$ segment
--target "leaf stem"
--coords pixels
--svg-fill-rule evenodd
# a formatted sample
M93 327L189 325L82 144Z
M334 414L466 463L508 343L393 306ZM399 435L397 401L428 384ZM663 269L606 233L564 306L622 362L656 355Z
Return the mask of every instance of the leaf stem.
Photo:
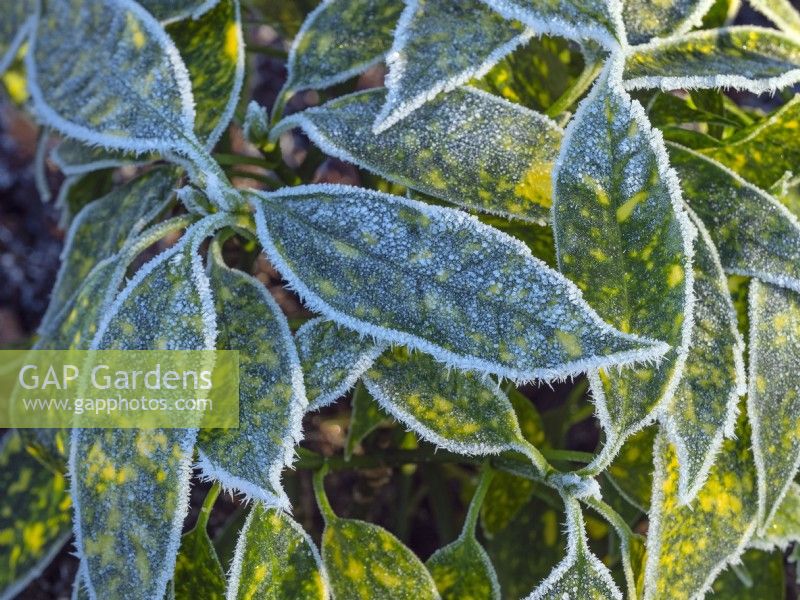
M219 482L215 482L208 492L205 498L199 514L195 528L202 528L204 531L207 527L210 515L221 490L221 486Z
M313 476L313 488L316 500L320 511L326 524L334 521L337 517L333 509L325 492L324 485L324 479L329 470L328 462L324 462L321 468L316 471Z
M494 470L487 460L482 469L481 475L478 485L471 500L460 537L475 537L476 526L482 505L494 475Z
M546 115L552 118L557 117L575 103L591 85L602 69L602 62L598 61L587 64L579 76L545 112Z

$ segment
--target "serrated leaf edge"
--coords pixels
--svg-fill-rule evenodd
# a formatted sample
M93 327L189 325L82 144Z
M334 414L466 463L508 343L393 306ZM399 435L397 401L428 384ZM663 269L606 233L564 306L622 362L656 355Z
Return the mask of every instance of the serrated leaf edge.
M1 77L12 64L16 56L26 37L33 34L36 24L36 15L30 15L21 25L17 32L12 39L6 53L0 56L0 75Z

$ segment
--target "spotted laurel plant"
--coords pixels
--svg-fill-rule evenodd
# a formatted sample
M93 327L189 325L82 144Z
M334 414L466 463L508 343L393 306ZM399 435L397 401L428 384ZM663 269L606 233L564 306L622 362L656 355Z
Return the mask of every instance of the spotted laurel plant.
M800 99L790 91L800 80L800 16L786 0L750 0L775 27L733 25L739 2L721 0L326 0L304 15L301 3L229 0L18 0L5 8L0 31L0 69L25 82L31 112L46 130L40 148L67 176L58 199L68 231L62 265L35 347L45 349L232 349L241 352L239 429L43 430L6 433L0 455L5 493L0 512L1 598L18 594L70 539L80 563L73 590L76 598L480 599L693 598L784 598L782 555L800 536L800 230L796 172L800 169ZM384 465L410 467L447 463L466 496L463 524L425 563L404 542L408 533L341 516L324 492L327 471ZM242 13L255 25L270 25L291 39L285 84L271 107L248 103ZM343 457L301 449L304 416L345 398L355 389ZM279 140L297 139L300 131L323 153L361 168L364 186L317 183L282 152ZM235 521L235 548L221 561L205 527L220 488L250 501L245 521ZM251 267L260 251L315 317L292 324ZM291 465L315 471L313 489L324 526L319 537L296 522L298 491L283 487ZM568 381L573 388L561 411L541 414L517 386ZM594 413L603 441L593 454L568 448L566 431ZM193 530L184 533L193 481L214 481ZM414 432L388 449L367 443L378 426ZM352 78L386 64L385 86L353 91ZM259 157L228 154L232 123L261 153ZM243 184L241 165L260 166L257 190ZM111 185L110 171L134 164L137 177ZM317 89L324 101L304 110L296 100ZM282 50L255 45L251 57ZM224 249L239 248L235 267ZM453 518L436 507L435 520ZM587 384L592 403L580 403Z

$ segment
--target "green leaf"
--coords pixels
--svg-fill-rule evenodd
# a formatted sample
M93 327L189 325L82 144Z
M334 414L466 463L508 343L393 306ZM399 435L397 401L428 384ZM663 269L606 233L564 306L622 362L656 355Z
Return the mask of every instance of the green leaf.
M384 413L362 384L359 384L352 393L352 409L344 452L345 460L350 460L356 447L362 442L367 435L383 424L392 422L391 418Z
M505 451L516 451L526 455L544 472L546 465L538 450L523 437L511 403L494 382L481 380L476 374L454 370L449 370L429 356L421 353L413 353L402 347L385 352L363 376L364 385L383 410L406 425L426 440L455 453L467 455L496 454Z
M763 189L769 189L789 171L795 171L800 161L800 146L797 142L797 131L800 126L800 96L796 96L767 118L739 132L721 147L702 150L703 154L725 165L753 184Z
M386 347L385 343L377 343L370 338L318 317L307 322L297 331L296 340L311 410L320 408L331 404L344 395L354 386L361 375L367 370Z
M69 466L75 514L76 548L85 566L87 587L92 598L96 597L98 589L105 596L131 598L159 598L164 594L175 563L183 523L188 507L190 468L197 431L193 429L72 429ZM225 216L217 215L193 225L176 245L158 255L140 269L118 296L103 317L92 344L91 349L214 349L216 333L213 302L197 248L213 229L225 223Z
M667 402L678 384L691 335L693 294L692 247L695 230L684 211L678 181L669 164L661 137L651 128L640 104L630 99L615 79L617 63L611 63L581 105L567 131L554 174L553 226L560 268L583 292L589 304L618 329L665 341L673 347L659 366L626 370L619 374L591 372L589 376L598 416L608 438L600 462L612 457L621 442Z
M757 598L762 599L781 600L785 599L784 560L781 552L765 552L757 550L749 550L741 556L742 565L736 565L722 573L712 586L710 597L728 600L751 600ZM749 577L748 581L743 581L740 572L744 572Z
M97 263L121 250L127 240L137 235L172 202L172 191L177 181L176 172L171 169L154 169L116 189L107 195L89 204L76 216L69 229L62 254L62 263L50 299L50 304L40 327L40 331L46 331L50 320L58 314Z
M727 272L742 275L755 276L763 280L800 291L800 224L795 216L774 198L716 162L696 152L670 144L670 157L680 177L685 199L707 227L710 235L719 252L722 264Z
M187 68L192 85L196 114L194 129L198 137L205 142L206 148L213 148L229 124L238 103L244 77L245 52L240 20L239 0L217 0L216 6L198 18L180 21L169 26L165 29L176 45Z
M0 565L0 598L7 599L15 597L34 579L38 576L69 539L71 532L70 496L67 492L67 483L64 475L47 469L27 451L17 431L8 431L0 440L0 489L4 490L0 504Z
M761 533L771 520L788 490L800 466L800 402L795 374L800 363L800 295L794 291L753 280L750 285L749 307L750 311L748 411L753 431L753 449L758 477L759 513L759 528Z
M228 600L249 600L255 598L266 598L308 600L326 600L329 596L329 586L319 553L309 535L289 516L279 509L267 507L256 502L249 514L238 539L229 577L227 596Z
M392 43L392 35L404 5L399 0L324 0L306 18L292 45L287 66L288 76L284 91L324 88L351 78L383 60Z
M126 165L139 165L155 160L156 155L145 155L141 158L130 152L109 150L104 148L91 146L71 138L65 138L51 152L50 158L66 176L80 175L108 168L114 168Z
M240 386L239 429L203 429L198 436L199 467L203 476L220 482L225 489L234 489L268 504L289 508L289 500L281 485L281 472L285 466L290 466L294 457L294 447L302 438L301 426L307 403L300 364L286 319L277 303L262 282L244 272L228 268L222 257L220 244L214 242L209 253L209 279L214 292L217 317L220 322L217 349L239 350Z
M793 543L800 541L800 485L794 482L790 485L777 510L764 531L753 540L750 545L763 550L770 550L777 548L784 551Z
M528 600L560 600L564 598L598 598L622 600L622 594L614 582L608 569L589 549L582 512L577 501L573 499L565 499L567 521L566 525L568 533L567 555L543 582L528 596Z
M293 127L300 127L325 153L358 165L392 181L463 207L537 223L548 222L551 193L551 172L563 135L561 129L547 117L469 87L458 89L423 106L404 119L402 127L395 127L376 135L363 126L378 114L387 94L382 90L370 90L335 99L320 107L312 108L284 119L272 132L273 137Z
M375 134L384 131L441 93L450 91L476 77L482 77L497 62L532 37L533 33L516 22L508 22L479 0L414 0L408 3L399 21L392 47L387 59L389 71L386 81L388 94L373 126Z
M201 17L204 13L217 4L219 0L139 0L138 2L154 16L158 20L166 23L190 18L197 19Z
M0 77L11 66L22 44L35 26L35 20L36 4L35 0L19 0L4 6L3 17L0 27Z
M749 4L768 18L774 23L783 31L796 36L800 36L800 14L795 6L788 0L747 0Z
M771 29L748 26L699 31L654 42L633 48L626 57L624 71L625 85L627 89L647 88L678 89L713 88L722 87L746 90L758 94L789 87L800 81L800 44L785 34Z
M628 41L632 44L640 44L646 42L655 37L667 37L684 33L701 24L704 16L713 4L713 0L669 0L665 2L650 2L646 0L626 0L623 4L623 15Z
M624 27L621 16L621 3L601 0L481 0L508 19L518 20L533 29L537 35L550 34L580 41L587 38L597 41L609 48L615 47L624 36Z
M750 428L743 409L735 430L736 437L725 441L704 485L690 505L680 505L678 495L678 462L676 453L663 434L658 436L654 450L655 468L647 547L644 595L646 599L668 597L677 600L702 597L724 566L736 561L755 530L758 505L755 468L750 443Z
M433 579L423 564L410 549L388 531L376 525L362 521L337 517L330 505L323 489L324 470L315 475L314 486L318 504L325 520L325 527L322 537L322 561L330 581L332 596L338 600L369 600L376 598L391 600L438 600L439 596Z
M647 512L650 506L653 470L653 447L657 430L653 427L647 427L627 438L619 453L606 471L606 475L612 484L616 488L626 501L643 512Z
M493 473L485 467L480 481L470 504L461 534L455 541L438 550L426 561L426 565L432 576L443 600L499 600L501 596L499 584L494 568L486 552L475 537L475 529L476 521Z
M532 257L526 246L458 211L348 186L320 185L297 187L277 193L252 195L259 237L267 256L312 309L360 333L425 351L453 365L519 379L564 377L588 369L660 356L663 345L615 331L600 320L569 281Z
M690 344L682 378L662 418L671 441L675 444L679 465L679 499L683 504L692 499L702 485L725 437L730 437L733 433L739 396L746 393L746 378L744 368L744 343L738 330L736 313L728 291L727 280L711 237L699 219L690 212L690 216L699 232L696 242L693 266L695 303L693 336ZM710 183L706 180L706 190Z
M194 528L181 537L180 548L177 558L172 582L175 600L192 600L199 597L223 598L225 592L226 584L225 574L207 530L208 518L219 493L219 488L216 484L207 494Z

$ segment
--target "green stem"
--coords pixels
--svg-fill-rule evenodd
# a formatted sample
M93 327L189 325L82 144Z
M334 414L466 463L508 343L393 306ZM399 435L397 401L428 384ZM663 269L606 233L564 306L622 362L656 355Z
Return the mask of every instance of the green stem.
M283 87L280 91L273 106L270 117L270 124L272 128L282 119L284 110L285 110L287 104L294 94L294 90Z
M286 60L288 57L288 53L284 50L270 46L258 45L247 45L246 50L248 52L260 54L271 57Z
M221 165L229 166L248 165L252 165L262 167L266 169L271 169L272 165L267 161L262 158L226 153L214 153L213 158Z
M196 528L202 528L204 531L207 527L211 512L221 490L220 482L215 482L207 494L205 498L199 514L197 520Z
M551 118L557 117L575 103L591 85L602 69L602 62L592 62L587 64L579 76L549 108L544 113Z
M316 500L320 511L326 524L334 521L337 517L324 490L324 479L329 470L327 462L325 462L320 469L316 471L313 477L313 487Z
M488 462L483 467L478 485L471 500L465 520L461 536L463 538L468 536L475 537L475 532L478 519L482 505L494 475L494 471Z

